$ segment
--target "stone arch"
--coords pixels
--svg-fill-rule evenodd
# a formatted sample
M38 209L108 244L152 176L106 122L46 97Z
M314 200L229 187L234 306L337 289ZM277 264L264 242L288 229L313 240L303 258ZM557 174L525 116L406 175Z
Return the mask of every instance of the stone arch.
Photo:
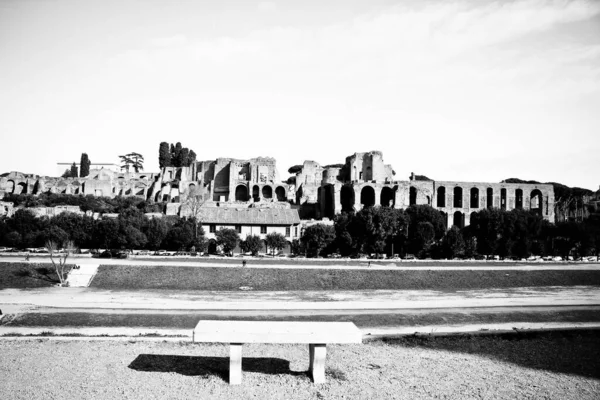
M375 192L372 186L364 186L361 191L361 204L365 207L370 207L375 205Z
M395 201L394 203L395 198L393 189L387 186L385 186L384 188L383 186L380 196L380 205L386 207L394 207Z
M489 187L488 187L486 191L486 198L487 208L489 209L493 208L493 188Z
M443 186L441 186L437 188L437 207L446 207L446 188Z
M506 188L501 188L500 193L500 205L502 210L506 210L507 208L507 192Z
M17 194L27 194L27 184L24 182L20 182L15 186L14 193Z
M333 218L335 214L334 193L334 186L330 184L320 188L323 192L323 196L322 200L324 205L324 217Z
M275 194L277 201L281 201L280 202L286 201L287 196L286 195L286 190L281 186L277 186L275 190Z
M542 193L539 189L535 189L531 191L530 198L530 209L536 213L541 215L542 214L543 206L543 197Z
M32 194L39 194L40 190L40 180L36 181L34 185L33 184Z
M464 215L462 212L458 211L456 211L453 215L453 225L458 227L460 229L464 228Z
M216 254L217 252L217 243L215 239L209 239L207 247L207 250L208 254Z
M256 202L260 201L260 189L258 185L254 185L253 188L252 192L253 200Z
M271 186L269 185L265 185L262 189L262 197L266 199L271 199L273 196L273 191Z
M470 189L470 208L479 208L479 189L475 187L474 187Z
M453 207L456 208L462 208L463 206L463 191L462 187L458 186L456 186L453 191Z
M416 205L417 203L417 190L415 187L411 186L409 190L409 205Z
M244 201L242 202L248 201L248 189L246 185L238 185L235 190L235 201Z
M524 208L523 207L523 190L519 188L515 190L515 208L520 209Z
M355 193L351 185L345 185L341 187L340 196L340 200L343 212L350 212L354 210L355 200Z

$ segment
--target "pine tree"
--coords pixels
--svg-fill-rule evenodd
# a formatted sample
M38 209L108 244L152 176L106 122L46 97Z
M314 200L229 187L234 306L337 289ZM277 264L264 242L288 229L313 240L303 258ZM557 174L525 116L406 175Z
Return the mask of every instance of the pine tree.
M91 162L88 157L87 153L82 153L80 163L80 177L85 177L89 175L90 168Z
M160 143L159 152L159 166L161 169L167 167L171 166L171 154L169 146L170 145L166 142L162 142Z

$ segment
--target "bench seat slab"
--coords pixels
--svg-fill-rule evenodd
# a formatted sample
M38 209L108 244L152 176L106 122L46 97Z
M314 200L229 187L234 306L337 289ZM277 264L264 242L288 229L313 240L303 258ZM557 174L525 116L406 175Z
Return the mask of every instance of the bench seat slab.
M222 321L200 320L193 332L193 342L231 343L300 343L304 344L317 343L362 343L362 335L359 329L351 322L298 322L276 321Z

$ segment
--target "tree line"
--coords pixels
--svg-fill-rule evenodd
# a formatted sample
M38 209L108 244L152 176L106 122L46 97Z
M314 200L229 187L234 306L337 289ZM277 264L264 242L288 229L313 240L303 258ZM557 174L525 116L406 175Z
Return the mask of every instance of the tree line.
M94 219L88 216L65 212L53 217L36 217L29 209L18 209L11 218L0 218L0 246L22 249L45 247L48 242L56 243L59 248L70 242L78 249L150 250L191 251L202 252L208 250L211 254L220 251L230 255L238 246L245 252L256 255L266 247L274 255L276 251L283 249L287 242L282 234L274 232L268 234L264 240L254 234L242 240L235 229L222 229L216 232L214 240L207 240L200 222L194 218L181 218L177 216L167 216L160 218L148 218L141 209L132 206L121 210L116 218Z
M336 254L345 257L358 257L362 255L390 256L411 254L418 258L446 259L478 257L484 255L518 259L539 256L581 257L591 255L600 256L600 217L595 215L582 222L569 221L552 224L536 213L528 210L515 209L510 211L498 209L487 209L471 214L471 224L463 229L453 226L447 230L446 218L443 213L427 205L413 205L404 210L384 207L369 207L354 213L343 213L336 216L333 225L316 224L305 229L301 239L292 244L292 250L310 257L325 256Z
M161 142L159 146L159 168L172 167L187 167L196 161L197 154L192 150L186 147L182 147L182 145L179 141L175 144L166 142Z
M345 257L406 255L411 254L418 258L444 259L477 257L482 255L506 258L526 258L532 255L545 256L577 257L600 254L600 217L595 214L583 222L570 221L553 224L543 219L541 215L527 210L514 210L486 209L472 214L470 225L462 229L454 226L446 230L446 217L439 211L427 205L413 205L404 210L385 207L369 207L354 213L343 213L336 216L333 225L315 224L304 229L301 238L290 243L292 253L309 257L322 257L335 254ZM79 248L96 249L100 248L128 250L134 249L217 252L217 248L230 255L238 246L244 252L256 255L266 247L273 255L288 245L284 236L278 233L270 233L264 240L258 236L248 236L242 240L235 229L222 229L216 232L214 241L207 241L199 219L173 216L151 218L145 215L147 205L143 200L136 203L130 198L114 198L117 217L98 219L73 213L63 213L53 217L35 217L31 210L19 208L11 218L0 218L0 246L19 248L43 247L48 240L60 244L71 241Z

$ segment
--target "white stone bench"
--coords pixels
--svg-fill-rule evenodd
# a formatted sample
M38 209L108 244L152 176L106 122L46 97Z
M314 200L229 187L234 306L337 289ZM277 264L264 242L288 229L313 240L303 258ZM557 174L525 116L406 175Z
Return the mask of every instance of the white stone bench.
M314 383L325 383L325 375L326 345L330 343L362 343L362 335L359 329L351 322L316 322L226 321L200 320L193 332L193 342L230 343L230 361L229 384L240 384L242 376L242 343L302 343L309 344L309 370L312 375Z

